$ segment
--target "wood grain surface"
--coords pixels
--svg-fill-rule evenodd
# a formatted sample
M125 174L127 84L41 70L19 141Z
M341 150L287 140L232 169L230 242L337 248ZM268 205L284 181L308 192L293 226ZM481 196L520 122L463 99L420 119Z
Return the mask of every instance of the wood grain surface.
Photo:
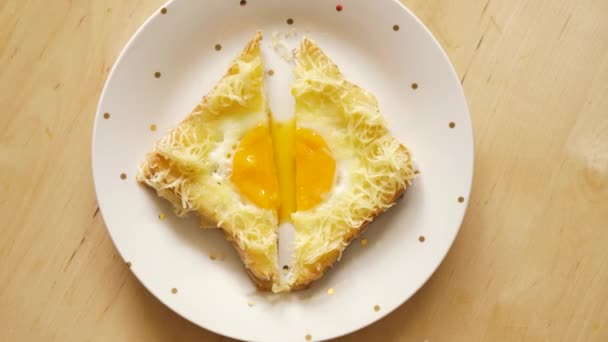
M408 302L379 322L340 340L355 341L608 341L608 0L404 0L444 45L460 76L471 108L475 134L475 176L470 206L461 231L448 256L431 280ZM0 341L230 341L183 320L148 293L120 259L98 214L91 173L91 135L95 109L106 77L121 48L142 22L162 5L162 0L65 0L43 1L0 0Z

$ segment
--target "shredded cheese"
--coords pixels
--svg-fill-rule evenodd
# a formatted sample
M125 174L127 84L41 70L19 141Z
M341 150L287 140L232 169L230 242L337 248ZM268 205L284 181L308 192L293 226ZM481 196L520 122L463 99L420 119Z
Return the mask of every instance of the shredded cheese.
M295 80L291 88L296 102L296 119L298 126L313 126L324 136L336 159L345 170L340 186L336 186L326 201L314 209L293 213L292 218L296 228L295 249L295 260L291 282L311 281L321 275L322 269L332 263L335 255L339 259L350 238L354 236L360 228L368 223L379 213L394 205L395 195L407 187L414 175L409 151L388 131L386 122L379 111L376 99L368 92L346 81L338 69L311 41L303 44L296 61Z

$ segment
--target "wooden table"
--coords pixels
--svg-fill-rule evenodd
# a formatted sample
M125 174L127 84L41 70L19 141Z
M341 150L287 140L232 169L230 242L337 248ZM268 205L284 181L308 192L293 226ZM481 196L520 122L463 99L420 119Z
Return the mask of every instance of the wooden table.
M608 341L608 0L405 0L406 4L422 19L445 47L461 78L471 109L475 133L475 177L470 206L460 233L447 258L429 282L412 299L381 321L343 339L347 341ZM110 68L124 44L142 22L161 5L162 0L46 1L0 0L0 283L0 341L229 341L186 321L160 303L137 281L117 254L98 211L91 175L91 133L97 101Z

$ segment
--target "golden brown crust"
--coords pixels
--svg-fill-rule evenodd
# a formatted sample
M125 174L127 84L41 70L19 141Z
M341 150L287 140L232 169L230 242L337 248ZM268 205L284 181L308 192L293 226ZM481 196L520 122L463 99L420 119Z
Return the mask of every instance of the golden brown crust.
M320 270L316 270L316 266L308 269L312 272L308 272L297 278L291 286L291 290L307 289L312 282L322 277L329 268L337 261L341 254L350 244L354 240L366 230L376 217L377 217L387 210L377 210L370 215L368 220L365 221L360 227L351 229L348 234L344 236L343 240L345 244L341 250L337 249L330 251L320 258L322 261L319 266ZM406 187L396 190L392 199L383 204L392 206L396 203L398 199L402 197L406 189Z
M233 246L239 255L241 259L246 265L245 270L256 286L257 289L261 291L270 291L272 288L274 278L267 278L260 274L254 269L249 267L245 261L249 257L246 251L240 248L231 236L224 230L224 235L227 241L231 242Z
M166 182L169 183L173 180L178 178L179 174L174 174L173 170L170 164L163 155L156 152L154 152L149 155L147 159L143 164L141 171L137 177L138 181L156 190L158 196L164 198L171 203L176 208L187 209L182 207L181 200L174 188L157 189L146 183L146 180L153 178L155 174L163 170L170 169L169 173L166 177ZM199 208L195 211L200 219L200 225L204 228L217 228L217 221L212 213L206 212L201 208ZM160 167L153 167L154 164Z

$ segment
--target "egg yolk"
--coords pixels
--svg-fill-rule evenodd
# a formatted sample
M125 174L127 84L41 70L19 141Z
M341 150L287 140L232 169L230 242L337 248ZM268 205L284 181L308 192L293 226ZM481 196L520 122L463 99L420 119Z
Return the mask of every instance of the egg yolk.
M295 121L291 120L286 122L279 122L272 119L272 136L274 144L275 159L278 170L278 179L281 202L279 210L279 218L280 222L289 222L291 219L291 214L296 211L295 186L295 161L294 157L295 141Z
M320 203L331 189L333 185L336 166L330 150L322 137L312 130L304 128L297 128L295 136L295 174L296 196L296 206L298 211L310 209Z
M331 152L323 138L317 133L311 129L294 127L296 123L292 120L287 122L272 122L272 132L268 127L258 126L246 134L241 141L234 157L232 174L231 179L242 195L261 208L278 210L279 222L287 222L291 220L291 214L296 211L310 209L322 202L334 183L336 164Z
M242 139L234 155L231 180L239 190L241 194L260 208L269 209L278 209L280 202L272 141L268 127L262 126L258 126L247 133Z

